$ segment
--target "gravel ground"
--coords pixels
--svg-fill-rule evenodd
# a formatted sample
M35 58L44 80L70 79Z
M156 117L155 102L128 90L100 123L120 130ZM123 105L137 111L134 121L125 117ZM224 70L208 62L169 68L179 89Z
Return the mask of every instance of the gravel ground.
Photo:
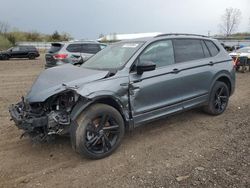
M7 109L10 104L18 102L21 96L25 94L38 74L43 70L44 62L44 56L36 60L20 60L0 61L0 169L0 187L250 187L250 73L238 73L236 90L230 101L228 108L224 114L216 117L207 115L198 110L193 110L154 122L141 127L126 135L120 148L111 156L101 160L93 161L82 158L71 149L70 140L66 137L58 137L54 143L40 144L34 144L27 138L19 139L22 131L17 129L11 121Z

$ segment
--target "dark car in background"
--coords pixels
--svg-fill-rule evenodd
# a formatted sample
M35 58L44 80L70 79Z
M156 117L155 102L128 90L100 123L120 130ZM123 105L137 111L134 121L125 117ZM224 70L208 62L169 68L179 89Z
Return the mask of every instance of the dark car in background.
M5 60L9 60L11 58L25 58L34 59L40 55L37 49L33 46L23 45L24 46L18 45L20 46L15 46L5 51L0 52L0 59Z
M106 45L98 42L92 41L75 41L73 42L69 42L65 43L61 42L56 42L51 44L51 47L48 51L45 56L46 62L45 68L48 68L69 63L75 65L79 65L86 61L87 60L92 56L107 46Z

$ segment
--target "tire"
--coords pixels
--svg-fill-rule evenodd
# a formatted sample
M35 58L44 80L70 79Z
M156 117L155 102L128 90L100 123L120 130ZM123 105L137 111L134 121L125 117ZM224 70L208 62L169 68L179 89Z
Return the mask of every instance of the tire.
M9 60L9 56L7 55L3 55L3 60Z
M209 114L212 115L219 115L223 113L226 109L228 104L229 96L229 91L228 87L224 82L216 81L210 93L209 100L207 106L204 107L204 111Z
M108 156L114 152L120 145L125 131L124 121L120 113L114 108L108 105L102 104L93 104L88 108L80 114L75 123L73 123L70 131L72 147L74 149L82 156L92 159L100 159Z
M35 55L34 54L30 54L29 53L28 58L31 60L35 59Z

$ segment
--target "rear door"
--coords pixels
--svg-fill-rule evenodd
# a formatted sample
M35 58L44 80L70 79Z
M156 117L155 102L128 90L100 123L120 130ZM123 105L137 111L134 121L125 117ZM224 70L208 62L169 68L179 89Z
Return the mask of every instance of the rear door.
M69 44L66 49L68 53L68 62L72 64L76 64L80 62L81 62L81 56L82 44L80 43L72 43L74 44Z
M27 58L30 50L28 46L20 46L20 57L26 57Z
M213 72L213 61L210 53L206 45L203 40L197 39L183 39L174 39L173 44L175 51L175 55L176 69L179 69L177 74L181 77L184 84L183 85L181 96L183 100L183 106L185 109L190 108L199 104L206 102L207 100L214 73Z

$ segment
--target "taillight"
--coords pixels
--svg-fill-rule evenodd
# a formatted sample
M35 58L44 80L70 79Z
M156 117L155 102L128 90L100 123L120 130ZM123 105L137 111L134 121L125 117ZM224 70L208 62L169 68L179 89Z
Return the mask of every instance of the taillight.
M239 57L237 56L235 57L233 57L233 64L235 68L239 62Z
M68 54L57 54L53 56L55 59L63 59L67 58Z

